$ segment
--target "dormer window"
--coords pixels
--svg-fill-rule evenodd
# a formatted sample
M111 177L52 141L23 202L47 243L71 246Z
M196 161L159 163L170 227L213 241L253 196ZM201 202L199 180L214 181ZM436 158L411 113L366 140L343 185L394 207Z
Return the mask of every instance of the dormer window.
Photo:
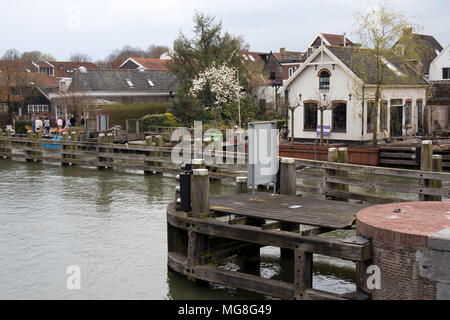
M130 79L126 79L126 81L128 85L130 88L134 88L134 84L133 83Z
M320 72L319 77L319 90L322 92L326 91L327 92L329 91L330 87L330 73L326 70L324 70Z
M149 79L147 81L150 87L154 87L155 86L153 82Z

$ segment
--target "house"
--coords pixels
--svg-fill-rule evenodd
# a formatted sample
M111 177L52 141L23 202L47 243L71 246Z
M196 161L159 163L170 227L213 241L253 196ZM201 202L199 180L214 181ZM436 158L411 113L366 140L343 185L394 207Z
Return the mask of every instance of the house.
M275 57L277 58L281 65L283 70L283 80L288 80L306 59L306 53L304 52L288 51L284 48L280 48L280 53L274 53Z
M64 78L60 80L60 87L58 92L51 93L50 97L56 113L62 113L64 106L68 100L81 99L88 101L103 101L106 103L120 103L127 104L153 102L165 102L173 98L178 88L178 84L175 76L167 71L121 70L83 70L75 71L71 78Z
M129 58L123 62L118 68L122 70L136 70L140 69L150 71L168 71L167 63L170 63L170 60L164 59L141 58L140 58Z
M55 62L51 62L51 66L52 65L54 70L54 74L53 75L58 78L65 78L70 77L73 73L81 68L85 68L87 70L99 70L98 66L91 62L68 62L59 61Z
M4 106L11 106L15 112L20 115L27 114L34 114L47 113L51 111L51 103L50 94L58 91L59 85L58 80L54 77L45 73L37 72L32 72L22 71L24 72L4 73L0 73L0 104Z
M307 52L307 58L311 55L319 48L323 45L329 46L348 47L353 47L357 45L348 39L345 32L343 35L335 34L323 33L319 33L316 37L310 44L308 47Z
M429 74L431 64L443 50L443 48L437 40L433 36L414 33L412 32L412 28L405 28L401 37L395 44L393 48L397 50L397 54L404 57L415 69L419 73L428 78Z
M329 46L324 44L315 50L295 73L285 84L285 98L290 106L298 106L294 112L294 129L289 121L290 137L292 130L295 140L301 141L312 141L318 138L318 127L320 123L320 112L317 107L328 106L323 115L324 128L330 132L329 139L336 142L360 143L372 140L373 134L373 128L376 58L372 50L359 48L355 46ZM383 137L382 133L384 129L393 136L410 135L414 134L423 127L423 118L428 82L403 61L383 57L384 71L386 81L381 94L380 114L377 121L381 130L377 133L379 138Z
M449 123L450 125L450 43L446 48L442 50L430 64L429 75L429 79L432 85L431 92L428 103L430 106L430 113L429 126L432 132L446 131L450 131Z

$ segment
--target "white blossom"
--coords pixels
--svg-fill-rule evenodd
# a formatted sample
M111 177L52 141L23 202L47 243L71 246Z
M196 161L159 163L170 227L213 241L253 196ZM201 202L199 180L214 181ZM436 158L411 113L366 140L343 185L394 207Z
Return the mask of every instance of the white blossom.
M200 93L204 90L208 84L214 97L214 107L230 102L237 101L241 93L242 88L239 84L236 70L225 65L217 66L213 66L198 74L196 78L192 81L192 86L190 90L190 94L195 97L198 97Z

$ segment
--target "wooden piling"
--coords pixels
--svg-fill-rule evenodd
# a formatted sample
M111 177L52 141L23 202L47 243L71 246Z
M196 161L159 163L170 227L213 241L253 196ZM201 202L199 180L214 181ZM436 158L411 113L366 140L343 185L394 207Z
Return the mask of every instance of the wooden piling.
M237 189L237 193L248 193L248 178L246 177L237 177L236 180Z
M163 136L159 135L155 137L155 146L161 148L163 148L164 144ZM164 153L161 151L159 151L154 153L154 157L159 157L159 158L164 156ZM157 162L156 165L158 167L163 167L163 163L161 162Z
M280 193L282 194L296 196L296 188L297 190L296 182L296 178L295 159L289 158L283 158L281 161L281 180Z
M191 161L192 167L193 170L198 169L206 169L205 162L205 160L203 159L194 159Z
M12 155L12 143L9 139L8 141L5 141L4 146L5 146L5 150L7 154ZM11 131L12 130L8 129L6 131L6 137L11 137ZM11 156L7 156L7 158L12 158Z
M433 172L443 172L443 165L442 160L443 162L443 156L441 155L433 155L432 158L432 162ZM440 180L430 180L429 185L430 188L442 188L442 181ZM440 196L429 196L429 201L442 201L442 197Z
M29 140L33 140L34 138L34 136L33 131L29 130L28 132L27 130L27 137ZM27 141L26 147L27 149L31 149L34 148L34 143L30 141L28 143ZM34 155L34 152L31 150L26 150L25 153L26 155L30 156ZM26 157L25 160L29 162L33 162L34 161L33 158Z
M78 132L73 131L70 136L72 144L78 142ZM71 146L71 151L76 152L80 151L79 150L78 146L74 145ZM80 157L76 156L78 155L72 154L70 158L76 160ZM72 165L75 165L73 162Z
M295 159L289 158L283 158L281 161L281 165L280 194L287 195L296 196L296 180ZM299 224L281 223L281 230L286 231L297 232L299 229ZM281 258L284 259L291 260L294 256L294 251L290 249L281 249Z
M4 147L3 149L4 144L5 144L3 140L0 140L0 153L4 153L5 151ZM0 129L0 137L3 137L3 131L4 130ZM0 156L0 159L4 157L2 156Z
M432 141L428 140L422 142L421 157L421 170L424 171L433 171L433 146ZM419 182L419 187L422 188L429 188L430 186L430 180L424 179L420 179ZM419 196L419 200L422 201L430 201L431 197L431 196L420 193Z
M147 136L145 139L145 145L149 147L153 147L153 140L152 136ZM144 165L145 167L149 167L154 166L154 162L152 161L144 161ZM153 157L154 152L150 151L145 153L146 157ZM144 170L144 173L147 174L152 174L155 172L151 170Z
M209 213L210 208L209 185L209 177L207 169L194 169L193 172L191 186L191 193L192 211L190 214L191 217L198 218L206 217Z
M97 168L100 169L106 169L106 166L101 164L102 162L103 164L106 160L106 159L100 156L101 155L99 154L104 152L104 148L102 147L100 147L100 145L104 145L106 141L106 137L105 134L100 133L98 138L97 153Z
M69 142L69 137L67 132L63 132L62 135L63 142L61 146L61 165L66 166L70 164L69 157L70 156L65 153L69 150L69 146L65 143Z
M295 272L294 277L295 297L298 301L304 299L304 295L306 290L312 288L313 272L313 254L309 252L306 252L301 249L295 249Z
M112 133L108 133L106 137L106 143L112 145L114 142L114 137ZM108 157L106 160L107 163L112 164L114 163L114 157ZM108 148L104 151L109 154L113 154L114 153L114 149L112 148ZM108 169L113 169L113 166L108 166Z
M42 150L40 151L35 151L34 154L41 157L43 156L42 145L40 142L36 142L34 145L34 148ZM36 140L37 140L41 141L43 137L43 134L41 130L37 130L39 131L36 131ZM35 159L37 160L36 161L41 162L43 161L39 159Z
M329 148L328 151L328 162L337 162L339 158L338 148ZM335 191L336 183L326 182L325 185L325 195L328 196L333 193L334 189ZM329 177L335 177L336 175L336 170L331 169L327 169L326 172L326 176L325 181Z

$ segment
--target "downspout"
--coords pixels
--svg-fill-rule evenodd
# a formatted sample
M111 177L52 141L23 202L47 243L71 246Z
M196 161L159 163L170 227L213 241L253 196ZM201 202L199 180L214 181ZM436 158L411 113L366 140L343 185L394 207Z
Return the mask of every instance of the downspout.
M362 121L362 129L361 133L362 137L362 141L364 142L364 122L365 124L364 118L365 114L364 110L365 102L365 86L363 83L362 90L362 111L361 115Z

